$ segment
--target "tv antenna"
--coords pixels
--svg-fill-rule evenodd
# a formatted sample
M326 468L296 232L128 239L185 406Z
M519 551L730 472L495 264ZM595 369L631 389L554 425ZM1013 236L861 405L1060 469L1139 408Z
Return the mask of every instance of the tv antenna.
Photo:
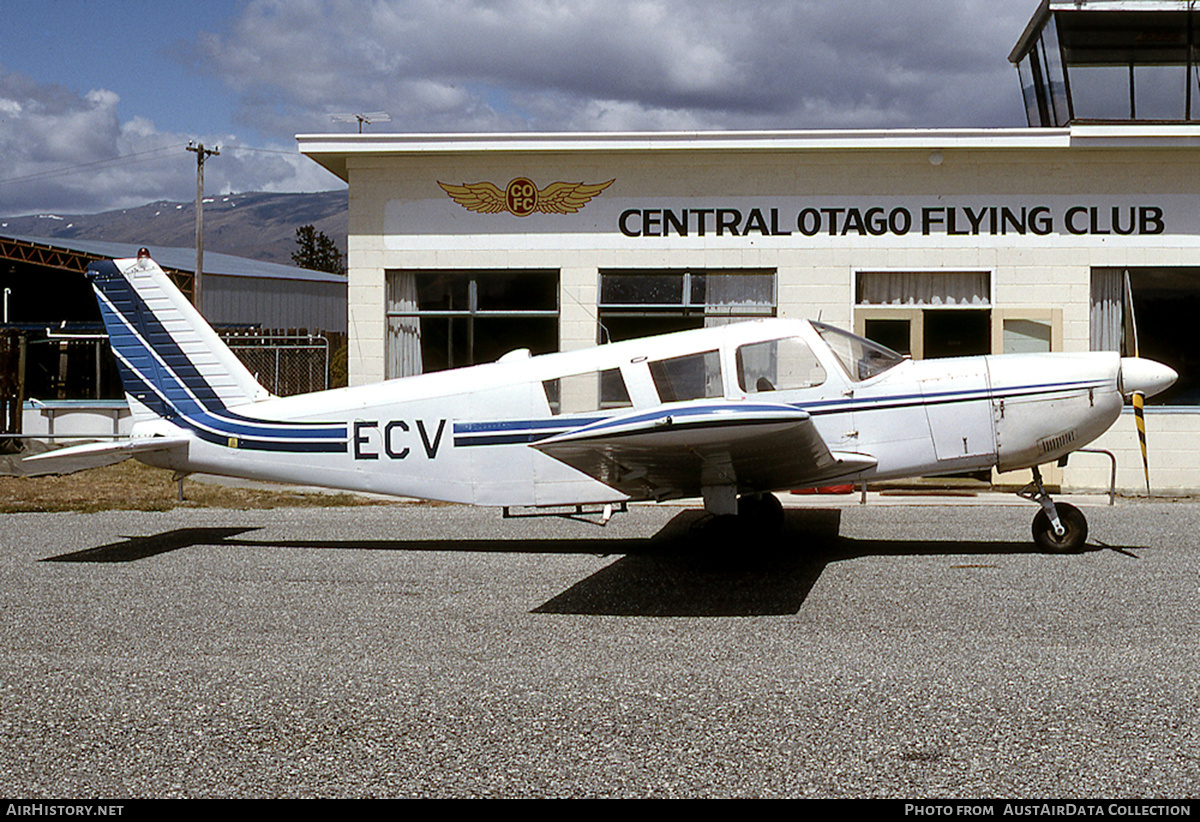
M362 133L364 124L390 122L392 119L388 113L383 111L374 111L376 112L358 113L336 114L330 115L333 122L344 122L351 123L357 121L358 125L358 133Z

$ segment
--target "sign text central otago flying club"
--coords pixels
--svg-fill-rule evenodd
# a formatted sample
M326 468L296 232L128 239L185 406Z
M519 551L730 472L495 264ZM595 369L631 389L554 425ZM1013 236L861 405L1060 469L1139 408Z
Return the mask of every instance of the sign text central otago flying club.
M572 214L577 212L612 184L616 179L596 184L556 182L540 189L529 178L519 177L510 181L504 191L490 181L458 185L451 185L438 181L438 185L457 203L470 211L485 213L500 213L507 212L521 218L536 213Z
M921 207L897 206L846 207L813 206L796 209L770 208L648 208L623 210L618 218L618 229L626 237L787 236L794 234L806 236L893 236L942 234L952 236L1048 235L1056 232L1077 235L1153 235L1165 233L1164 209L1156 205L1071 205L1059 208L1040 205L925 206Z
M541 187L529 177L517 176L503 187L488 181L454 184L438 181L438 186L457 204L472 213L534 218L526 225L533 231L575 233L617 233L631 239L659 238L854 237L869 238L939 236L945 237L1146 236L1195 232L1200 217L1190 205L1172 197L1149 202L1058 195L964 198L958 202L919 196L819 200L787 195L756 203L751 198L731 197L723 201L694 196L668 203L649 198L610 195L597 203L592 202L616 182L553 182ZM561 224L538 222L536 215L576 215L591 204L587 214ZM501 221L492 228L479 227L484 232L503 230ZM430 226L434 234L446 228Z

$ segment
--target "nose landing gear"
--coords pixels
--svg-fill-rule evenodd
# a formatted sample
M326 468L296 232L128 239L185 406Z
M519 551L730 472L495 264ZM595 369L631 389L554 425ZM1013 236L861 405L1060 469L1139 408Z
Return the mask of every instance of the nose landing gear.
M1045 490L1039 468L1035 466L1033 470L1033 482L1017 493L1021 497L1036 502L1041 506L1032 523L1032 533L1035 544L1044 551L1052 553L1070 553L1080 550L1086 542L1088 531L1086 518L1078 508L1067 503L1055 503Z

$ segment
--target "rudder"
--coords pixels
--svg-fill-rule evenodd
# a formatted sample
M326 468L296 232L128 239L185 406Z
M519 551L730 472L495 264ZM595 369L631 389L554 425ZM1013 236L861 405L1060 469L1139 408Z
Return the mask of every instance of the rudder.
M264 399L270 396L153 260L144 255L137 258L90 263L88 270L135 422L147 419L219 411Z

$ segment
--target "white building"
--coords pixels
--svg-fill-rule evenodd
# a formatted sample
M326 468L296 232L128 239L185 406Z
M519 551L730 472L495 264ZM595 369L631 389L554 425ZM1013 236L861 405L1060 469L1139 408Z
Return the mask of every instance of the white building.
M1173 364L1183 377L1147 414L1155 491L1200 490L1200 350L1192 324L1200 309L1200 128L1190 123L1190 88L1177 122L1092 122L1008 130L916 130L708 133L460 135L302 135L300 150L349 183L349 370L352 384L494 359L517 346L543 352L751 317L819 317L919 357L1043 350L1121 349L1126 271L1137 311L1142 353ZM1047 101L1062 88L1028 56L1071 3L1043 5L1013 58L1035 82L1026 89L1031 120L1048 108L1036 95L1043 79ZM1143 484L1133 419L1121 420L1096 446L1118 454L1118 487L1135 491ZM1107 488L1110 463L1100 455L1075 455L1060 477L1066 489ZM1059 45L1065 58L1050 67L1070 74L1076 52Z

